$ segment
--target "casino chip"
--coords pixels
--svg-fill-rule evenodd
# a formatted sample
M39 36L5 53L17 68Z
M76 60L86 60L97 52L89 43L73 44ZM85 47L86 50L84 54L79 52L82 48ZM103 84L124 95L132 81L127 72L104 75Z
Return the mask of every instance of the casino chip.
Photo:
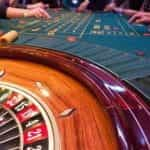
M21 20L20 19L19 24L26 24L26 21L25 20Z
M77 37L75 36L68 36L67 39L68 42L76 42L77 41Z
M33 27L32 32L37 32L42 28L39 27L38 28L34 28Z
M136 50L136 55L139 56L144 56L145 54L143 51L139 50L137 52Z
M150 35L149 31L148 33L144 33L143 36L145 36L149 37Z

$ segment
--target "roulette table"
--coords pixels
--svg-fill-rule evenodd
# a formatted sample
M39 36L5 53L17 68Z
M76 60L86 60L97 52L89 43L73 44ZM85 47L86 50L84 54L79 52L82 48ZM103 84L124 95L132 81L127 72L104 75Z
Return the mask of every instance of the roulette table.
M150 132L149 103L145 102L146 98L141 95L137 90L113 74L102 67L96 65L91 62L69 54L50 49L40 48L28 46L7 45L1 46L0 53L0 149L3 150L77 150L89 150L94 149L111 150L124 149L122 150L133 149L149 149Z
M15 30L19 33L19 36L12 45L6 44L0 46L0 150L7 150L92 150L90 149L99 150L120 150L118 149L126 150L130 149L137 150L145 150L150 149L150 119L149 115L150 107L150 53L149 49L150 45L149 30L149 26L129 24L126 17L121 14L99 12L77 13L63 9L52 9L47 11L53 16L50 20L39 20L31 18L27 18L4 20L0 18L0 29L4 32Z

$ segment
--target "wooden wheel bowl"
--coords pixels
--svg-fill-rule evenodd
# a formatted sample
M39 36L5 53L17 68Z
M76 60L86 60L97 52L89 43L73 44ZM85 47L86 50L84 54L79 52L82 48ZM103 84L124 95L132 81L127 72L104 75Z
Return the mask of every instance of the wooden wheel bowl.
M148 145L139 143L138 137L135 138L134 143L132 140L133 131L129 130L128 125L132 127L133 122L129 125L129 115L127 115L128 107L123 103L124 99L134 99L134 107L136 110L136 100L142 100L142 99L141 95L109 72L85 60L71 55L53 50L49 50L35 47L9 45L0 48L0 93L2 93L0 96L0 103L2 109L9 112L11 117L14 119L18 127L19 139L18 138L19 144L14 146L15 141L5 141L7 146L3 146L3 140L1 146L1 137L0 140L0 145L3 150L14 147L18 147L18 149L33 150L31 149L42 150L110 150L125 149L134 145L145 147ZM5 90L10 94L4 96ZM142 105L148 106L142 101ZM5 118L1 120L4 122Z

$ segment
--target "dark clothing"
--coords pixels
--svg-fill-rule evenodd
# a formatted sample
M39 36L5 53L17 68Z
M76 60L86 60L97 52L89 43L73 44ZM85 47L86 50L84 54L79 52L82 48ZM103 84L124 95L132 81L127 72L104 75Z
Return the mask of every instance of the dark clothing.
M62 5L62 0L42 0L42 2L49 4L50 4L50 7L53 8L61 7Z
M7 0L0 0L0 18L6 18L6 15L8 4L6 1Z
M150 0L115 0L115 2L117 5L118 6L122 6L123 8L127 8L135 10L142 10L148 12L150 12Z
M141 7L144 0L114 0L117 6L119 6L123 8L131 9L136 10L140 10Z
M112 1L117 5L115 6L119 6L125 2L125 0L116 0Z
M8 4L7 0L0 0L0 18L6 18L7 16L6 12L7 14L7 9L9 6L9 2ZM26 8L26 5L24 5L17 3L18 4L14 6L17 8Z
M64 6L66 8L76 8L85 0L78 0L78 3L74 4L72 0L42 0L42 2L47 3L49 3L51 7L58 7L60 4L60 6ZM113 0L89 0L90 2L89 6L88 4L88 9L95 10L93 11L98 10L103 10L106 5L112 1Z
M32 0L18 0L18 4L19 3L23 5L27 4L31 4L32 2Z
M130 0L129 3L129 8L135 10L140 10L141 6L142 6L143 0Z
M109 3L113 1L111 0L90 0L90 5L89 3L88 9L96 11L99 10L103 10L108 3L109 5Z
M150 0L144 0L142 7L143 10L147 12L150 12Z

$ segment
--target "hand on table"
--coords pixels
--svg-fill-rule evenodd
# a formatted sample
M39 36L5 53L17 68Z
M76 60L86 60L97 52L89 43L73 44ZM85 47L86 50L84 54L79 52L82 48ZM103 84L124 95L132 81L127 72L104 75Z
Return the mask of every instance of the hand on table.
M84 3L83 1L77 9L77 12L85 12L88 6L89 2L88 1L84 1Z
M150 24L150 13L148 12L138 12L129 19L129 23L135 23L140 24L141 23L146 24Z
M118 7L117 7L113 9L115 10L114 11L117 13L121 13L127 16L132 16L138 12L135 10L130 9L126 9Z
M50 16L47 12L47 11L41 8L35 8L33 9L29 9L29 12L27 17L33 17L46 19L50 19Z

